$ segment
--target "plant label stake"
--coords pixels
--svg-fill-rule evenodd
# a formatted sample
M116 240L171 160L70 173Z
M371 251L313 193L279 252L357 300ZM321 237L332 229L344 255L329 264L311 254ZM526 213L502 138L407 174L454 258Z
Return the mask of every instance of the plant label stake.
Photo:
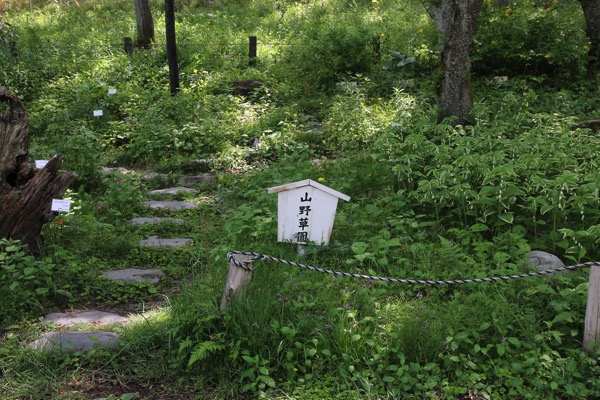
M72 201L68 200L52 199L51 211L59 213L62 212L69 212L71 206L71 202Z
M305 180L274 187L268 189L268 194L278 193L278 241L302 244L312 242L322 245L327 245L331 235L338 199L349 201L350 197L312 180Z
M41 169L45 167L48 162L48 160L35 160L35 164L37 169Z

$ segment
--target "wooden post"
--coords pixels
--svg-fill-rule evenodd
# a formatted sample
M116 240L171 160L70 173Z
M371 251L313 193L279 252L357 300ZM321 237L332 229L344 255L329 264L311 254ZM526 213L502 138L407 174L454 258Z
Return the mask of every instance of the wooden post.
M237 266L230 262L229 267L228 274L220 306L221 310L225 309L231 300L235 297L244 292L251 279L252 271ZM239 262L248 263L251 267L252 256L235 254L232 257Z
M170 90L172 95L176 95L180 91L179 72L177 56L175 21L175 11L174 0L165 0L165 15L166 37L167 59L168 59L170 83Z
M249 66L253 66L256 64L257 50L257 37L255 36L249 36Z
M600 266L590 266L590 273L588 291L588 295L585 322L583 345L584 350L589 351L594 351L597 349L600 342Z
M125 37L124 40L124 50L127 55L129 55L133 54L133 45L132 38L130 37Z

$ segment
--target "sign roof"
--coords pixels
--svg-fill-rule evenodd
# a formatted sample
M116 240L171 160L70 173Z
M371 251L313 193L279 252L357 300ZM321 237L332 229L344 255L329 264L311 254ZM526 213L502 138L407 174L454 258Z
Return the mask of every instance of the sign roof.
M287 191L307 186L311 186L322 191L346 201L350 201L350 197L340 192L334 190L328 187L310 179L299 181L274 187L269 188L268 191L269 194Z

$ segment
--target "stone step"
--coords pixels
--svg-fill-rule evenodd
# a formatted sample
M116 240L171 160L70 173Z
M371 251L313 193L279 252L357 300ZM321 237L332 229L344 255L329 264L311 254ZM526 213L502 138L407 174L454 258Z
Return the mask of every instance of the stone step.
M109 167L103 167L102 166L101 171L106 174L110 174L116 172L123 174L127 174L131 173L131 171L125 168L121 167L115 167L117 168Z
M139 247L164 248L177 248L189 246L193 243L192 239L186 238L160 238L157 236L152 236L147 239L139 241Z
M193 163L206 164L213 165L218 164L220 160L217 158L209 158L205 159L201 159L189 160L189 162Z
M112 332L96 331L81 331L73 332L67 331L65 332L50 332L42 334L38 339L28 345L27 348L37 350L46 350L67 353L92 350L100 347L105 348L114 346L118 344L118 335Z
M179 201L148 201L141 203L145 206L154 209L166 209L170 211L175 211L198 208L198 204L193 202Z
M143 176L145 180L146 179L149 180L157 178L164 179L168 179L168 174L167 174L151 172L149 173L148 173Z
M145 224L157 224L164 223L181 224L185 223L183 219L170 218L164 217L163 218L157 217L142 217L138 218L134 218L129 220L129 224L136 226L141 226Z
M178 193L183 192L191 194L195 194L197 192L196 190L192 188L182 187L172 187L170 188L153 190L149 192L150 197L151 196L168 195L175 195Z
M129 319L125 317L112 313L93 310L73 310L66 313L51 313L45 316L44 322L51 324L58 325L62 327L71 327L75 325L86 324L90 324L98 326L105 326L122 324L126 323Z
M177 184L183 186L197 184L215 184L217 181L215 174L201 174L203 175L188 176L184 176L178 179Z
M120 270L105 271L104 278L111 280L117 280L129 283L142 283L146 282L154 285L159 283L161 279L164 275L163 271L156 269L124 269Z

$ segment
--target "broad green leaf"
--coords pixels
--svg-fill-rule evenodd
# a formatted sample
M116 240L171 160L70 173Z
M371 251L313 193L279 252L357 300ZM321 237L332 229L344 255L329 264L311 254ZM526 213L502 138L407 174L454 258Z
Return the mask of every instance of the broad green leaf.
M266 376L262 379L265 384L270 387L275 387L276 385L276 384L275 380L271 377L268 377Z
M354 242L351 247L351 248L355 255L359 255L364 253L368 247L368 244L363 242Z
M554 205L548 204L541 206L540 211L541 215L543 215L555 208Z
M470 230L473 232L481 232L488 231L489 229L489 227L485 224L481 223L477 223L472 226L471 226Z
M254 358L246 355L243 355L242 357L244 361L248 362L249 363L255 363L258 361Z
M483 186L480 191L479 194L483 196L497 195L499 189L497 187L491 186Z
M504 213L506 214L501 214L499 217L501 220L509 224L512 224L514 219L514 217L512 213Z
M499 356L503 356L505 354L506 348L504 344L500 344L496 345L497 352Z
M493 258L494 262L499 263L503 263L510 259L511 257L510 255L504 252L499 252L495 253Z

